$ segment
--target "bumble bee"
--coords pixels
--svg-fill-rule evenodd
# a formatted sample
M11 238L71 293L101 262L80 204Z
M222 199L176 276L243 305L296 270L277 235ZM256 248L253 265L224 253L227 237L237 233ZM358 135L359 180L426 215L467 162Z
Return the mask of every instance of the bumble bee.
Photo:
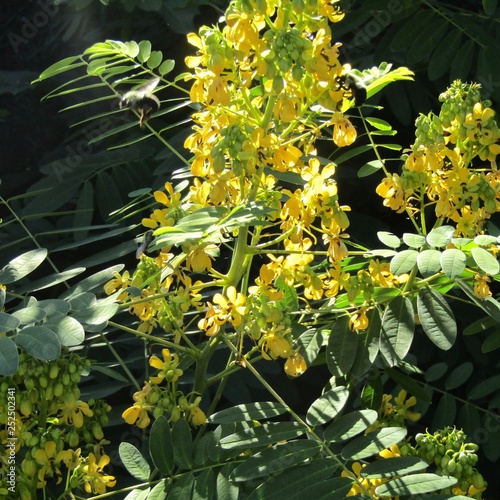
M342 78L341 87L346 90L350 91L356 107L361 106L366 101L367 97L367 90L362 78L357 75L353 73L349 73Z
M154 240L153 231L148 231L144 233L142 240L138 247L136 251L136 259L140 259L143 254L146 255L148 252L148 248L149 246L152 242Z
M160 100L152 93L158 84L160 80L158 77L150 80L136 89L131 90L125 93L120 99L120 108L124 108L127 107L136 111L140 114L140 119L139 124L142 129L145 122L149 120L153 114L159 110L160 106Z

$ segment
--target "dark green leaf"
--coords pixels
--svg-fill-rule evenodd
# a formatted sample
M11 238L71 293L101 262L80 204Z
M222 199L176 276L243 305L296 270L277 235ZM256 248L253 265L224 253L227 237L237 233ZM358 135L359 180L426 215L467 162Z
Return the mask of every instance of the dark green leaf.
M184 469L188 469L192 467L193 453L193 445L191 431L190 427L186 420L180 418L174 425L172 429L172 439L175 463L180 467Z
M147 481L151 472L149 465L138 449L130 443L126 442L122 442L119 446L119 456L127 470L132 476L141 481Z
M413 307L409 299L402 296L398 296L389 303L384 312L380 339L380 351L389 366L393 366L405 357L410 348L413 339L415 323Z
M445 384L445 388L448 390L452 390L464 384L469 378L472 374L474 370L474 365L470 362L464 362L453 370L446 379Z
M264 450L252 456L237 467L233 472L231 476L234 481L249 481L256 478L276 473L309 459L318 453L321 447L316 441L302 439L292 441L282 444L278 444Z
M308 424L314 427L323 424L336 416L342 409L346 403L349 396L349 391L346 387L338 386L326 392L313 402L307 413L306 420Z
M358 340L358 335L349 329L349 320L348 316L342 316L335 321L329 336L326 352L326 357L327 365L331 373L335 376L340 377L346 374L350 369L356 356Z
M498 324L496 320L489 316L481 318L477 320L465 327L463 331L463 335L473 335L484 331Z
M256 402L254 403L250 403L238 405L215 413L208 418L209 422L222 424L223 423L246 422L250 422L253 420L261 420L278 416L287 412L289 407L280 403L272 402Z
M473 64L474 60L474 55L475 45L474 40L468 38L463 45L457 52L451 64L451 69L450 74L451 80L456 79L466 80L469 74Z
M481 428L481 420L478 408L474 405L468 402L466 402L461 408L458 415L457 422L457 427L463 429L467 436L473 436L476 431Z
M18 350L16 345L10 337L0 336L0 376L9 376L15 374L17 371L19 363L19 359Z
M332 442L341 442L349 439L361 433L376 421L378 417L378 413L374 410L366 410L358 410L344 415L337 419L324 430L324 440Z
M422 386L406 374L394 368L386 368L385 370L388 375L395 381L404 389L409 393L415 396L419 400L429 403L431 402L429 395Z
M446 392L441 397L437 406L433 420L432 427L434 430L441 429L445 428L446 426L455 424L456 408L456 401L454 397L450 394Z
M174 468L174 452L170 427L168 420L163 415L155 420L151 428L149 439L149 448L152 461L155 467L163 474L170 475Z
M468 399L479 399L483 398L500 389L500 375L495 375L479 382L469 393Z
M383 167L383 163L379 160L374 160L366 163L358 170L357 174L359 178L361 178L369 176L377 172Z
M451 487L452 486L457 483L457 478L450 476L445 476L429 473L423 473L421 474L415 474L394 479L377 487L375 491L377 495L415 495L439 490Z
M220 440L220 445L222 449L234 449L236 450L250 448L257 446L262 446L296 438L307 432L305 428L297 422L271 422L255 427L243 430L225 437Z
M304 358L308 367L312 365L317 356L320 351L323 344L324 335L322 330L318 328L319 329L310 329L300 335L296 342L297 348L300 348L300 353Z
M405 475L414 472L422 471L428 467L428 463L416 457L395 457L370 463L359 472L362 478L390 478L397 475Z
M485 12L488 16L492 16L496 9L498 4L498 0L482 0L482 5Z
M214 472L211 468L207 468L202 471L195 479L191 496L189 500L208 500L212 499L214 494L216 485Z
M313 484L319 484L326 481L333 473L337 469L337 464L333 459L327 458L315 460L305 465L294 466L268 481L261 484L248 496L247 500L277 499L300 500L307 494Z
M191 471L187 473L182 474L174 483L170 491L168 496L168 500L184 500L191 499L192 497L195 478Z
M494 351L499 348L500 348L500 331L496 330L498 331L493 332L487 336L483 343L481 347L481 351L484 353L488 353Z
M220 470L219 474L217 475L216 490L217 496L217 500L238 500L239 496L239 487L231 481L230 482L229 478L235 466L235 464L225 464Z
M37 359L48 361L56 359L60 356L61 350L61 344L56 334L48 328L43 326L29 326L20 331L16 336L15 339L16 344L24 349L32 356Z
M432 342L439 348L443 350L447 350L451 348L455 342L457 334L457 327L455 318L453 313L445 298L440 294L434 291L432 288L424 287L419 290L417 301L417 311L423 330Z
M448 369L448 364L444 362L438 362L427 369L424 376L427 382L433 382L440 379L447 373Z
M491 317L495 319L496 322L500 323L500 306L499 302L491 297L484 297L483 299L479 299L476 297L472 288L469 284L457 278L456 282L471 300Z
M359 460L367 458L376 454L382 450L400 442L404 439L407 433L406 428L396 427L386 427L369 433L366 435L356 438L345 446L342 451L342 457L347 460Z
M428 75L430 80L432 81L436 80L445 74L450 69L450 61L460 49L460 45L462 38L462 31L457 29L452 29L436 47L431 57L428 67Z

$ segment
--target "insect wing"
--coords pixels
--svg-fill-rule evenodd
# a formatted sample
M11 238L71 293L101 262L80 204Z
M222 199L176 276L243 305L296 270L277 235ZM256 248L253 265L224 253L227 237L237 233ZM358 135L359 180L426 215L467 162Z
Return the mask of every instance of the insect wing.
M150 80L133 91L136 94L139 99L152 92L157 86L160 80L158 77L157 77Z

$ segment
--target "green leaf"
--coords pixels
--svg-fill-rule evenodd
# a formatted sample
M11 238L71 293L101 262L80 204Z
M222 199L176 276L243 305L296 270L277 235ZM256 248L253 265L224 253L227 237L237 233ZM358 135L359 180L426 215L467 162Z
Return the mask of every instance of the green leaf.
M253 420L259 420L276 417L287 412L288 408L286 405L274 402L256 402L243 404L219 411L211 415L208 419L209 422L223 424L223 423L246 422L250 422Z
M388 375L395 381L404 389L409 393L416 397L417 399L427 403L431 403L431 398L424 388L409 376L406 374L393 368L386 368L385 370Z
M378 130L383 130L387 131L392 129L391 125L386 121L378 118L372 117L367 117L366 120L369 124Z
M441 271L441 252L437 250L433 249L428 249L419 253L417 260L417 265L420 272L425 279L436 274Z
M0 282L4 285L18 281L32 272L46 259L48 253L46 249L37 249L35 250L29 251L11 260L0 272Z
M429 464L417 457L395 457L370 463L363 468L360 472L361 477L370 479L379 478L390 478L397 475L405 475L413 472L417 472L427 468Z
M161 416L155 420L151 428L149 439L149 448L152 461L155 467L163 474L170 475L174 469L174 451L171 433L170 425L168 421L164 416Z
M426 237L427 242L430 246L438 248L446 247L451 241L453 237L455 230L452 226L448 226L444 225L432 230Z
M77 346L84 342L85 333L82 325L72 317L64 316L55 316L57 317L52 317L43 325L55 332L60 341L62 346Z
M139 52L137 58L139 62L144 63L148 60L151 53L152 43L148 40L142 40L139 44Z
M165 479L155 485L147 496L147 500L162 500L166 499L169 489L170 483Z
M340 442L345 441L361 433L376 421L378 417L378 413L374 410L366 409L352 412L342 416L336 420L325 429L324 434L324 440L331 442Z
M470 73L474 61L475 41L471 39L467 39L461 48L457 52L451 64L451 69L450 74L451 80L456 79L460 79L463 81L465 81Z
M92 370L95 371L105 374L107 377L112 378L121 382L125 382L126 384L130 384L130 380L122 375L120 373L109 367L104 365L100 365L96 363L93 363L91 367Z
M387 247L395 249L399 247L401 244L401 240L397 236L392 233L384 231L379 231L378 233L377 231L377 236L381 242L387 246Z
M457 327L455 318L453 313L445 298L440 294L434 291L432 288L424 287L419 290L417 300L417 311L423 330L431 341L439 348L443 350L447 350L451 348L455 342L457 334Z
M482 0L482 5L485 12L488 16L492 16L496 9L498 4L498 0Z
M19 318L8 313L0 312L0 331L4 333L14 330L19 326L21 322Z
M436 47L431 57L428 67L428 74L429 80L433 81L436 80L448 72L450 65L449 63L460 48L462 37L462 31L457 29L452 29Z
M48 361L56 359L60 356L61 350L61 344L56 334L51 330L44 326L29 326L20 331L15 338L15 343L27 351L33 357L40 360Z
M193 455L193 445L191 431L190 427L186 420L180 418L174 425L172 429L172 439L175 463L180 467L186 469L190 469L192 465Z
M358 341L358 337L357 333L351 331L349 327L349 320L348 316L342 316L336 320L330 333L326 350L326 357L327 365L331 373L335 376L340 377L346 374L350 369L355 359L357 350Z
M321 445L315 441L302 439L292 441L282 444L278 444L264 450L252 456L236 467L230 477L235 481L248 481L260 477L266 476L272 473L274 474L300 463L311 458L319 452Z
M119 456L127 470L132 476L141 481L148 481L151 471L148 463L137 448L129 442L121 442L119 446Z
M17 346L11 338L3 336L0 336L0 376L9 376L15 374L17 371L19 363L19 358Z
M413 248L417 249L421 247L426 244L425 243L426 241L425 236L418 234L408 233L404 233L402 238L404 243L411 248Z
M247 500L273 499L302 500L309 494L312 485L324 483L333 473L337 469L337 464L333 459L327 458L312 461L308 464L295 466L261 484L248 496ZM352 479L348 482L352 485Z
M424 375L426 381L431 382L441 379L448 370L448 364L445 362L438 362L427 369Z
M42 308L46 313L47 316L58 315L65 315L71 310L71 306L69 302L65 300L57 299L46 299L44 300L38 301L38 307Z
M450 487L457 483L457 478L450 476L446 476L430 473L423 473L421 474L415 474L394 479L377 487L375 491L377 495L412 495L425 493L439 490Z
M147 66L151 69L154 69L160 65L162 61L163 57L163 55L161 51L152 51L149 58L147 62Z
M238 500L239 496L239 487L233 482L229 479L233 469L235 468L235 464L228 463L223 466L217 476L216 485L217 500Z
M323 344L324 335L322 330L318 329L310 329L300 335L296 343L298 349L300 349L299 353L303 356L308 367L312 365L317 356L320 351Z
M158 72L163 76L169 73L173 70L175 65L175 61L168 59L170 60L166 60L158 67Z
M439 400L433 419L432 428L435 430L444 428L449 425L455 425L456 407L456 400L449 392L445 392Z
M458 366L450 373L445 382L445 388L448 390L452 390L464 384L469 378L472 374L474 370L474 365L470 362L467 361Z
M471 249L472 256L474 260L480 269L485 273L491 275L495 275L499 273L500 269L500 265L497 260L490 252L483 248L477 247Z
M346 403L349 396L349 391L346 387L338 386L326 392L313 402L307 412L306 420L308 424L314 427L323 424L336 416L342 409Z
M207 468L202 471L199 475L195 477L192 494L191 495L190 500L207 500L212 499L214 494L216 485L214 472L211 468Z
M394 366L405 357L409 350L413 339L415 323L413 307L409 299L402 296L398 296L389 303L384 312L380 339L380 352L389 366Z
M498 331L493 332L487 336L483 343L481 347L481 351L484 353L488 353L500 348L500 331L496 330Z
M373 160L366 163L358 170L357 175L360 178L366 177L371 175L379 171L385 165L379 160Z
M195 478L191 471L187 473L182 474L174 483L170 491L168 496L168 500L184 500L191 499L192 497Z
M474 405L468 402L466 402L461 408L458 415L457 422L457 426L465 432L467 436L473 436L476 431L481 428L481 420L478 408Z
M38 79L31 83L35 83L50 78L59 74L85 65L86 63L82 61L81 56L72 56L61 60L54 64L50 66L41 73Z
M356 438L345 446L342 450L342 457L347 460L359 460L367 458L377 454L382 450L400 442L404 439L407 433L407 429L399 427L386 427L369 433L366 435Z
M119 308L117 303L98 303L90 307L78 310L73 313L72 317L79 322L85 325L101 325L107 321L115 315Z
M390 270L393 274L398 275L409 273L415 266L417 262L418 254L417 250L409 249L408 250L404 250L398 253L391 259L390 266Z
M259 426L243 430L229 435L222 438L219 443L222 449L228 450L232 449L236 450L249 448L257 446L262 446L296 438L304 434L306 430L302 425L297 422L270 422Z
M500 388L500 375L495 375L484 380L479 383L469 392L468 399L470 400L477 399L481 399L499 390Z
M38 305L36 302L31 304L27 307L22 308L17 310L12 313L12 315L20 320L21 324L27 325L42 321L47 315L46 311L42 308L38 307Z
M452 249L447 249L442 252L440 263L444 273L450 278L453 279L461 275L464 270L465 270L467 257L464 252L458 249Z

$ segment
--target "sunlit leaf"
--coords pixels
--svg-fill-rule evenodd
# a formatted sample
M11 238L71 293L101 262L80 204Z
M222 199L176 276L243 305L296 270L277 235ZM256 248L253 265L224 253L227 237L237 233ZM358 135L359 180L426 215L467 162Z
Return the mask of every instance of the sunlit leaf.
M409 273L415 266L417 262L418 252L412 249L408 249L397 253L391 260L390 265L390 270L393 274L398 275Z
M349 391L346 387L338 386L326 392L314 401L307 412L306 421L313 427L324 423L335 417L342 409L346 403L349 396Z
M130 443L126 442L121 442L119 446L119 456L127 470L132 476L141 481L147 481L151 473L149 464L136 447Z
M445 225L446 226L441 226L430 231L426 238L429 245L433 247L440 248L445 247L452 240L455 229L454 227Z
M361 477L368 478L390 478L396 475L403 475L424 470L428 467L428 463L416 457L395 457L370 463L360 471Z
M340 417L327 427L324 432L324 439L331 442L340 442L345 441L361 433L377 420L378 414L375 410L371 410L360 410L349 413Z
M424 473L420 474L414 474L394 479L379 486L375 490L376 494L381 496L386 495L415 495L439 490L450 487L457 483L457 478L450 476L446 476L430 473Z
M26 276L35 270L45 259L48 253L46 249L35 249L37 250L32 250L20 255L9 262L0 272L0 282L4 285L15 282Z
M491 275L496 275L500 270L500 265L495 257L489 252L483 248L477 247L471 249L472 256L474 260L480 269L485 273Z
M385 427L369 433L366 435L356 438L345 446L342 450L342 457L347 460L360 460L374 455L378 453L382 450L400 442L404 439L407 433L407 429L399 427Z
M447 249L443 251L441 257L440 261L443 271L449 278L453 279L461 275L461 273L465 270L467 257L464 252L458 249L452 249Z
M433 249L428 249L419 253L417 259L417 265L420 272L424 278L432 276L438 273L441 269L441 252L437 250Z
M356 332L351 331L349 327L349 320L348 316L342 316L335 321L329 336L326 353L327 366L332 374L339 377L345 375L350 369L356 356L358 340L358 336Z
M210 416L208 420L212 423L219 423L250 422L253 420L261 420L278 416L288 411L288 406L275 402L256 402L254 403L250 403L238 405L215 413Z

